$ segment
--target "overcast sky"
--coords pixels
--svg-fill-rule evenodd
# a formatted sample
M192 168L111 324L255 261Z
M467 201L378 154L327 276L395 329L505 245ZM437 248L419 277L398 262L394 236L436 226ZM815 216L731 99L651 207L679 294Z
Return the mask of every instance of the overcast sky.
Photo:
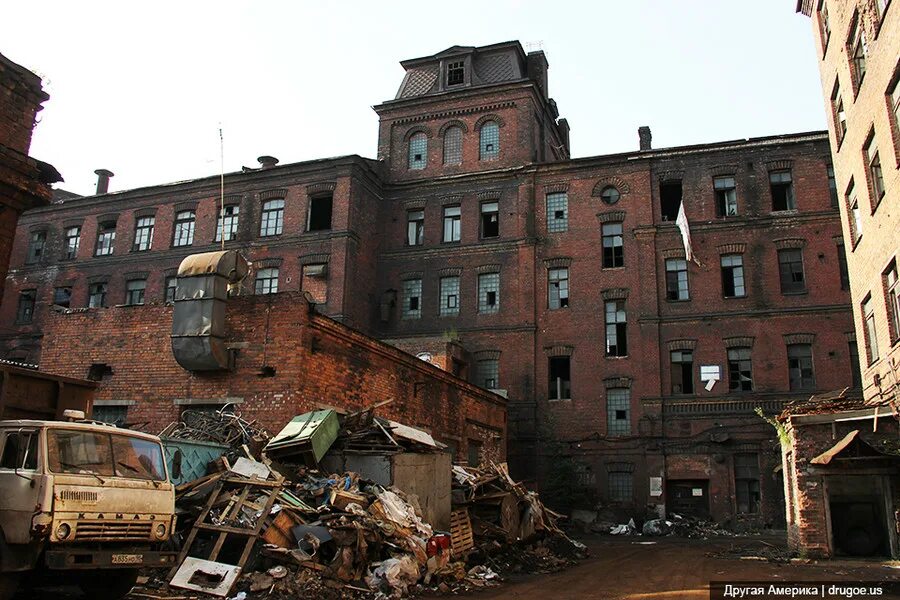
M345 0L341 2L103 2L44 1L6 3L0 23L0 53L41 75L51 97L40 114L30 154L55 165L67 181L61 187L80 194L93 194L97 167L113 170L112 191L212 175L219 173L219 123L224 128L226 172L257 165L258 155L274 155L284 163L348 154L376 157L377 117L370 107L394 97L404 74L398 61L433 54L453 45L484 45L510 40L541 44L550 62L550 91L571 127L572 155L578 157L637 149L637 126L651 125L655 148L826 128L810 21L794 12L795 0L614 0L533 2L509 0L443 3Z

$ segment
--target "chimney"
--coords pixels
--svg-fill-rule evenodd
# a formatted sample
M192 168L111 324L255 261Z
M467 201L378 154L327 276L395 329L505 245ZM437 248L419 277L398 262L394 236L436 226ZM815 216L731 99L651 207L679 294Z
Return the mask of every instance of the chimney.
M114 176L114 173L106 169L98 169L93 172L98 176L96 191L96 195L106 194L108 192L109 184L109 179Z
M651 141L652 137L651 131L649 126L642 126L638 128L639 140L639 149L642 151L647 151L652 149Z
M278 164L279 160L277 158L270 156L261 156L257 159L261 166L260 169L268 169L274 167Z

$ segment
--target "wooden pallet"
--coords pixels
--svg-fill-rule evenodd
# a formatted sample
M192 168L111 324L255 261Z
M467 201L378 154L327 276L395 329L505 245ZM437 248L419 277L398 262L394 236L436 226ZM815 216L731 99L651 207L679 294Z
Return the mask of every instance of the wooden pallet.
M463 555L474 547L474 542L471 521L467 509L461 509L451 512L450 519L451 524L450 528L451 536L451 553L455 558Z

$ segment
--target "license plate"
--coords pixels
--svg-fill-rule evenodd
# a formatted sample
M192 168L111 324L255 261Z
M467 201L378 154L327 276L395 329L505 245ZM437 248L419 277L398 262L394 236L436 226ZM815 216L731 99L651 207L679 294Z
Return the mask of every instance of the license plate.
M139 554L112 554L111 557L111 564L143 564L143 555Z

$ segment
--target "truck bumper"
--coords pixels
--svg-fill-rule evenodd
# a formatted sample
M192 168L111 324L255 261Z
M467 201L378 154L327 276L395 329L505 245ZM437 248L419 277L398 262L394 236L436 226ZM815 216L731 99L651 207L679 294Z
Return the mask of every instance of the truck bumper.
M112 550L71 549L51 549L45 552L45 564L50 569L70 570L75 569L120 568L170 567L174 565L177 558L177 552L151 550L144 548L123 548Z

